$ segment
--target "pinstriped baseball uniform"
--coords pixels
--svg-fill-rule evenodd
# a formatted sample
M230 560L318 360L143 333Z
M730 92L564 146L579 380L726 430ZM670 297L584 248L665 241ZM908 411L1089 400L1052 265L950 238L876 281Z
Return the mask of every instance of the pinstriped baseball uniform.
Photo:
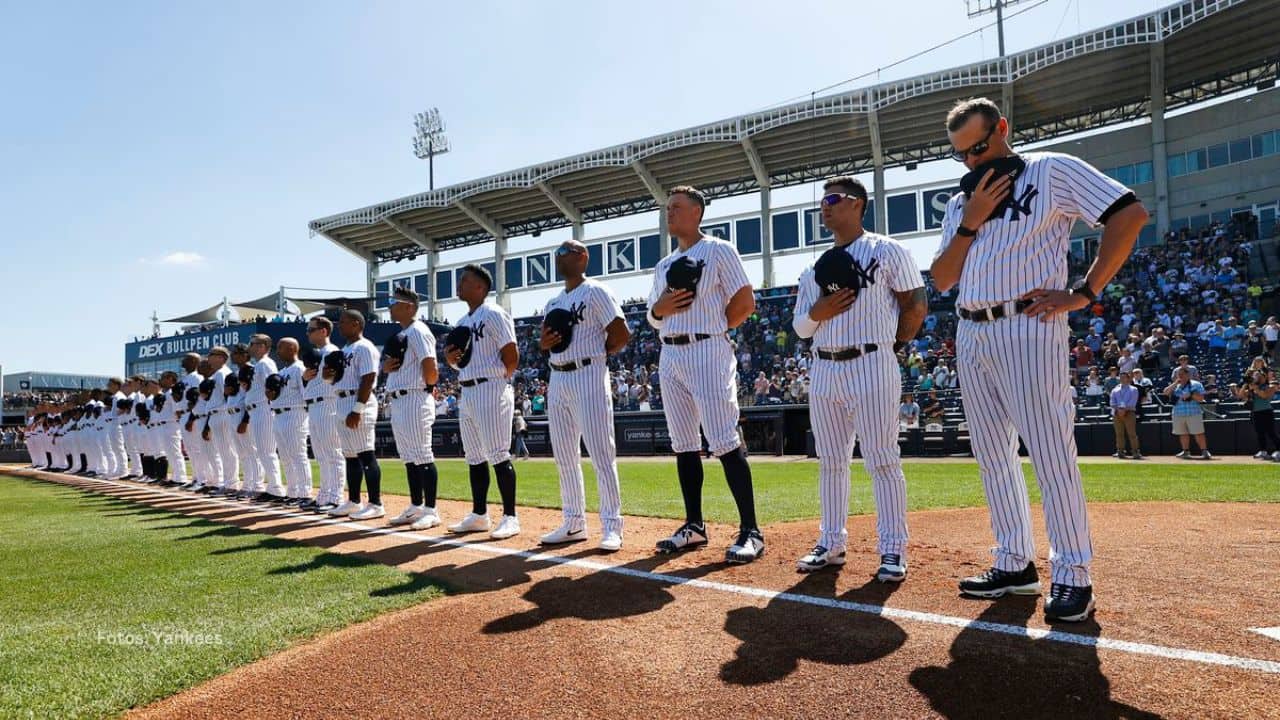
M262 491L282 497L286 492L280 482L280 468L272 419L265 392L265 382L267 377L278 372L276 364L267 354L254 364L253 380L245 400L250 419L249 429L255 452L252 460L245 459L252 467L250 472L254 491Z
M200 433L204 421L200 416L205 401L198 399L194 407L186 412L182 426L182 437L187 453L191 459L193 476L196 481L203 484L207 482L210 475L210 465L201 440ZM197 388L204 379L202 375L192 372L183 377L184 394L188 388ZM186 422L189 418L193 420L193 431L186 431ZM182 404L185 409L189 405L184 398Z
M353 430L346 426L345 420L358 401L358 392L363 376L378 373L381 352L367 338L362 337L357 341L346 345L342 349L345 365L343 377L334 387L336 393L340 443L345 458L356 458L360 452L373 451L375 447L375 427L378 410L377 400L371 393L357 429Z
M469 327L472 333L472 350L470 363L458 373L460 381L470 381L485 378L485 382L462 390L459 406L459 417L465 456L469 465L488 463L495 465L509 460L514 405L513 392L506 377L506 369L499 354L503 347L516 342L513 320L503 308L487 301L462 318L457 325Z
M117 409L117 403L127 398L122 392L118 391L111 397L111 405L109 409L112 421L109 426L109 458L112 464L110 474L114 477L121 477L130 473L129 459L124 440L124 428L123 423L126 418L121 415L121 411Z
M237 392L234 396L224 397L221 407L211 411L210 426L214 441L221 459L222 473L218 486L225 490L230 491L238 489L241 455L237 429L243 413L244 403L244 392ZM215 392L223 393L223 387L219 387Z
M546 310L563 309L573 313L575 318L572 341L564 351L550 354L552 368L547 400L552 446L559 476L564 520L575 527L585 527L585 493L579 442L584 440L596 475L600 501L602 533L622 532L621 500L616 458L612 398L605 352L606 328L615 318L625 318L615 295L598 281L586 277L574 290L563 292L547 304ZM589 360L591 364L571 371L554 370L555 366Z
M800 276L793 325L799 337L813 338L813 349L835 351L875 344L877 349L856 359L841 361L820 359L815 352L811 372L810 413L820 467L821 533L819 544L832 550L846 548L851 459L855 441L860 443L864 463L873 479L879 554L905 555L908 534L906 519L906 485L900 458L897 409L902 387L899 365L892 349L895 340L900 309L894 293L914 290L923 286L921 274L910 252L898 241L883 235L865 232L844 248L862 270L864 284L854 304L846 311L821 323L811 320L808 314L821 295L812 265Z
M650 312L645 315L663 338L682 335L709 334L711 338L684 345L662 345L659 361L664 411L675 453L695 452L701 449L700 425L714 455L721 456L737 448L740 443L737 431L739 412L737 397L737 361L725 334L728 328L725 311L733 294L750 284L741 260L733 246L720 239L705 235L686 251L674 252L661 260L655 270L649 305L655 304L667 287L666 272L676 259L686 256L706 263L694 301L688 309L655 322Z
M303 398L303 382L302 377L305 367L301 360L296 360L290 365L281 367L279 372L283 385L277 399L271 402L277 451L284 470L288 497L295 498L309 498L311 494L312 474L306 449L309 429L308 416Z
M130 420L125 426L125 434L124 438L130 461L131 473L141 475L143 471L139 446L141 429L136 414L136 410L130 410ZM144 400L144 396L136 391L127 397L136 405Z
M178 401L173 399L171 394L166 403L165 413L169 421L169 426L164 437L164 453L169 462L170 476L170 481L182 484L187 483L187 475L185 461L182 450L182 440L181 427L185 420L186 400Z
M318 465L320 476L320 486L316 496L317 504L341 503L345 482L345 465L338 428L340 421L337 415L336 400L332 384L324 381L318 369L316 377L305 384L303 395L308 414L310 444ZM331 352L340 352L336 346L330 343L317 349L321 360Z
M436 339L427 326L419 320L415 320L399 334L406 342L405 356L400 367L389 374L385 388L389 397L391 420L398 455L405 463L426 465L434 462L432 443L432 428L435 418L435 402L433 394L425 390L421 367L423 359L436 357ZM408 394L398 394L403 390L408 390Z
M1017 452L1019 435L1026 443L1042 494L1048 532L1053 583L1075 586L1092 585L1089 571L1092 549L1074 435L1074 405L1068 379L1069 325L1065 313L1048 323L1018 313L1004 319L981 322L960 319L957 331L957 362L973 448L980 467L996 541L995 568L1018 572L1034 559L1029 500ZM958 307L977 310L1014 301L1034 288L1067 288L1070 229L1077 219L1096 224L1107 209L1130 191L1079 159L1062 153L1023 153L1027 170L1012 183L1012 204L1003 217L982 224L969 250L958 284ZM962 220L964 196L960 192L950 200L943 219L941 254Z
M224 444L219 441L218 424L225 415L223 411L225 404L223 393L224 381L231 373L231 368L224 366L211 373L210 377L215 383L214 390L206 404L205 411L208 416L211 440L205 444L205 448L210 453L215 472L209 483L220 486L227 481L229 466L231 470L231 483L234 484L239 463L238 453L234 461L229 457L225 457L222 451Z

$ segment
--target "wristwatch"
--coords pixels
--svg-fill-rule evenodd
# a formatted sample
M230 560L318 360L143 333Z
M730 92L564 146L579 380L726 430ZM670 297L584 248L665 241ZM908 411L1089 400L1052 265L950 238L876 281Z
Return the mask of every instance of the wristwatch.
M1086 279L1082 278L1071 286L1070 291L1073 294L1085 296L1091 302L1096 302L1097 296L1089 286Z
M957 235L967 237L973 237L977 235L977 230L972 229L968 228L962 224L957 226L955 233Z

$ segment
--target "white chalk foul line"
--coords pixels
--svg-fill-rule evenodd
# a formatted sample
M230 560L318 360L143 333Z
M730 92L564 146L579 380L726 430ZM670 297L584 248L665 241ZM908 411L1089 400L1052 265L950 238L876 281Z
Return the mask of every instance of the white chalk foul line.
M989 622L939 614L770 590L749 586L684 577L610 565L594 561L464 541L383 527L375 527L347 520L330 519L308 513L209 497L204 504L239 508L253 513L310 519L317 525L326 525L362 531L370 535L391 536L499 556L519 557L528 560L626 576L669 585L680 585L767 600L778 600L921 623L1107 650L1280 675L1280 662L1179 648ZM187 493L101 479L76 477L81 481L89 481L157 495L189 500L201 498ZM14 471L29 475L31 471Z

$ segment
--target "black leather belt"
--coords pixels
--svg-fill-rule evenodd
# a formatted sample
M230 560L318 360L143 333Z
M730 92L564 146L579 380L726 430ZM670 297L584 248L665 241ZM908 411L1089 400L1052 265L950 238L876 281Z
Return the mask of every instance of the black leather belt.
M479 378L472 380L463 380L459 382L462 387L472 387L489 381L489 378Z
M296 408L290 407L284 408L271 408L272 412L277 415L288 412Z
M317 404L325 401L327 399L324 397L316 397L318 398L306 399L304 402L309 409L313 404Z
M254 410L262 405L261 403L254 403L256 404L245 405L246 409L250 411Z
M592 358L585 358L580 360L562 364L551 363L550 367L554 370L562 372L569 372L592 365Z
M1007 303L974 311L970 311L963 308L957 308L957 312L960 318L976 322L983 322L992 321L1004 318L1008 316L1006 312ZM1022 300L1015 303L1014 308L1014 312L1019 314L1032 305L1032 301L1028 300Z
M855 346L846 348L839 350L828 350L818 349L816 352L818 358L831 361L843 361L852 360L876 351L880 348L877 344L868 344L861 346Z
M691 344L702 340L709 339L716 336L711 334L697 333L696 334L674 335L662 337L661 342L665 345L671 345L678 346Z
M354 395L359 391L356 390L340 390L335 393L338 398L345 398Z
M390 391L386 394L390 398L397 398L402 397L414 392L423 392L430 393L434 391L435 387L434 385L428 385L423 388L407 388Z

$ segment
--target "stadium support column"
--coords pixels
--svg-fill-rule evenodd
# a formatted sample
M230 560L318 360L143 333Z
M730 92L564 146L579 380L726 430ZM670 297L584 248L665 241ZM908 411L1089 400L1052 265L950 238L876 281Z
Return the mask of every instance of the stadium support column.
M874 105L874 94L872 94L872 107L869 111L867 117L872 148L873 172L873 192L875 207L875 220L874 232L881 233L887 233L887 200L885 192L884 162L877 111Z
M1002 86L1001 111L1009 124L1011 134L1014 120L1014 85L1012 81L1006 81ZM1009 61L1005 58L1006 68ZM1008 140L1012 145L1012 137Z
M497 221L463 200L454 201L454 206L458 208L491 236L495 243L495 265L493 278L499 304L509 311L510 307L509 294L506 287L505 268L505 257L507 253L507 242L505 229Z
M582 212L547 181L539 181L537 186L571 223L573 239L579 242L585 242L584 218Z
M433 241L431 247L426 254L426 262L427 292L425 300L425 315L430 320L435 320L436 298L437 291L436 284L436 269L439 263L439 254Z
M773 287L773 272L771 234L771 181L767 170L749 135L744 134L741 140L742 147L753 172L760 193L761 213L760 217L761 227L762 277L761 287L768 288Z
M505 233L499 233L494 237L495 253L494 283L497 290L497 302L510 313L510 296L506 281L505 265L508 243Z
M380 268L380 264L375 260L368 260L366 263L367 272L366 276L367 284L367 296L374 300L372 307L377 308L376 299L376 284L379 276Z
M664 189L641 159L631 161L631 166L654 199L659 216L660 257L664 257L670 253L669 231L667 225L665 208L667 195Z
M1166 130L1165 123L1165 47L1162 41L1150 45L1151 142L1152 162L1156 209L1156 232L1158 238L1163 238L1170 226L1169 186L1167 168Z

